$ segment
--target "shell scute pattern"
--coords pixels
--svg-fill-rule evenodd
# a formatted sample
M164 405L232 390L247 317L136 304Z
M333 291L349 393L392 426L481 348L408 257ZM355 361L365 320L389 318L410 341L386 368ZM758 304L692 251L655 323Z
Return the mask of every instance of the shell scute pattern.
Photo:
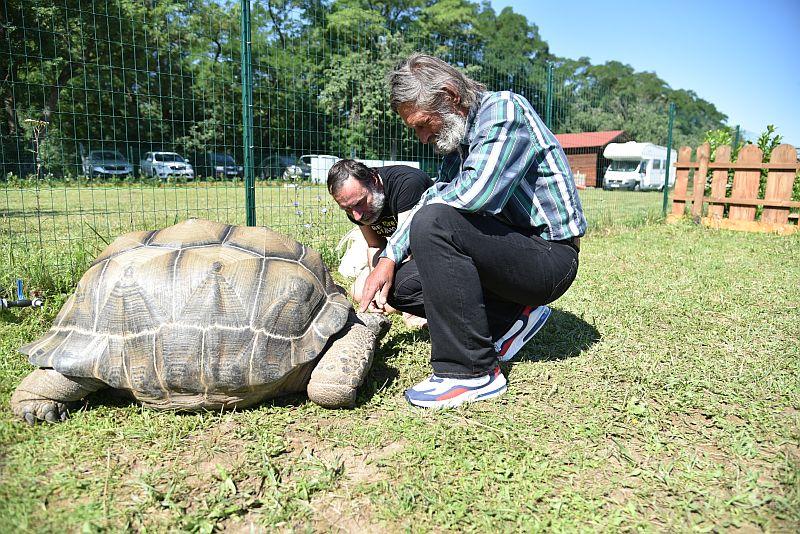
M45 336L21 348L35 366L50 367L65 375L99 378L113 388L130 389L138 398L160 403L174 393L204 394L210 390L233 390L273 383L297 367L315 359L330 338L345 325L351 305L334 284L318 253L266 228L240 227L193 219L162 230L127 234L111 243L86 272Z

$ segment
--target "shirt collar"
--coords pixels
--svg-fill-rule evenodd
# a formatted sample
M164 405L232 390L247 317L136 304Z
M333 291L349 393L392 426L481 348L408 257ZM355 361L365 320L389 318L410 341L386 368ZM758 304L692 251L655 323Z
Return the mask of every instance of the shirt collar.
M481 94L479 99L468 112L466 120L465 138L461 141L461 145L468 147L471 141L477 134L477 128L478 122L477 120L478 112L485 100L489 95L488 91Z

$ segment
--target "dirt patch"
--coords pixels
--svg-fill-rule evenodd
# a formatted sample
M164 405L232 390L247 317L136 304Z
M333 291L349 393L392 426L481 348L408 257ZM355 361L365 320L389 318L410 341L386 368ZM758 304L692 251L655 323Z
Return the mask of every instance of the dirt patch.
M405 448L403 442L395 442L374 450L357 449L351 446L336 446L304 433L303 435L294 435L290 441L288 449L290 454L314 456L329 466L341 468L343 478L348 484L353 485L364 482L375 482L385 479L378 462Z
M402 441L389 443L384 446L372 449L360 449L350 445L337 445L308 432L297 432L290 437L288 449L289 453L298 456L309 455L341 472L337 490L315 496L311 502L315 517L314 531L319 532L351 533L379 533L386 532L385 526L381 526L373 517L370 498L357 490L357 485L375 483L388 479L388 473L382 469L381 461L403 450L407 444Z

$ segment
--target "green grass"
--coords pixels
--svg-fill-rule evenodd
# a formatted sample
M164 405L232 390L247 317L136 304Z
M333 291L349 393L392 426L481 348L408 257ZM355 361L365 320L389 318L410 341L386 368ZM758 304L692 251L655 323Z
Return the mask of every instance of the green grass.
M427 411L411 408L402 398L403 391L430 373L427 334L408 330L397 320L381 347L355 410L324 411L301 396L284 397L241 412L184 415L151 411L102 393L95 396L65 424L29 427L13 419L7 407L11 391L31 368L15 348L45 332L62 299L50 298L45 309L5 312L0 322L0 532L138 531L143 532L277 531L308 532L798 532L800 525L800 238L716 231L680 223L596 232L582 242L580 274L572 288L554 306L553 316L516 363L504 364L510 391L497 399L451 410Z
M16 278L23 278L29 287L43 290L69 291L94 257L114 238L125 232L160 228L190 217L199 217L234 224L245 224L245 191L242 182L194 182L177 184L147 181L87 184L42 183L38 188L34 182L7 183L0 193L0 259L5 267L0 272L0 288L6 288L5 295L12 294ZM256 223L291 236L321 252L331 266L340 258L335 249L340 237L352 226L322 185L258 181L255 188ZM591 231L636 226L661 220L663 195L655 192L608 191L589 189L580 192Z
M655 191L641 192L623 191L617 190L607 191L600 189L587 189L580 191L580 196L590 231L607 230L622 227L632 227L659 221L663 218L663 193Z
M93 258L118 235L129 231L154 229L174 224L189 217L198 217L234 224L246 224L245 193L243 183L199 182L178 184L112 184L84 187L55 185L38 188L21 188L7 187L0 192L0 242L2 246L1 258L6 268L0 272L0 287L11 288L20 276L33 288L65 290L72 287ZM328 261L335 262L337 258L334 249L339 239L352 226L322 185L286 184L282 182L258 182L255 191L257 225L266 225L319 250Z

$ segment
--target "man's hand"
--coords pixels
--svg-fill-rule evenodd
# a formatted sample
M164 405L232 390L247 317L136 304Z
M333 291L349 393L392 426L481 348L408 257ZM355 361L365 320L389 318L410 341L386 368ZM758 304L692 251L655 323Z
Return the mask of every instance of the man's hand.
M369 308L371 312L375 309L379 310L383 310L387 300L389 292L393 284L395 262L385 257L382 257L365 281L361 296L360 307L360 311L363 312Z

